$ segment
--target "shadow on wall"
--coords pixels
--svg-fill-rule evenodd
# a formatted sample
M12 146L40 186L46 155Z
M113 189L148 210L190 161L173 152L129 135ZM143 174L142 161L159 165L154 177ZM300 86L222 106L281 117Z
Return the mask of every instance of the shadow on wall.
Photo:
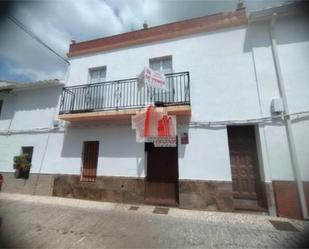
M185 116L183 117L177 117L177 121L178 145L178 158L184 158L186 149L189 144L184 144L183 145L181 141L181 137L184 133L188 134L189 143L190 143L189 125L191 120L191 116Z
M57 87L50 87L37 89L25 90L11 93L7 95L3 98L3 105L0 120L9 120L13 119L16 112L23 111L34 111L53 108L56 108L58 103L61 90L62 86Z
M291 13L290 17L285 15L282 19L279 12L274 28L274 35L276 39L276 44L281 45L302 42L309 42L309 32L303 32L308 29L309 21L309 6L304 3L296 3L290 5L290 10L291 12L295 11L297 13ZM264 21L259 21L255 23L249 23L246 32L246 36L244 46L244 52L251 52L253 48L266 47L270 47L271 45L269 30L270 30L270 24L271 20L266 20Z
M12 119L14 114L15 102L12 97L11 97L10 94L3 96L0 96L0 100L3 100L3 102L1 110L0 120L10 120Z
M16 106L15 105L16 110L14 111L23 111L30 110L43 109L54 108L57 106L59 98L61 91L61 86L57 87L53 87L38 89L27 90L19 92L18 91ZM39 104L39 109L38 106L38 102Z
M138 175L141 176L144 170L144 143L136 143L135 132L129 125L115 126L94 126L93 124L89 125L86 124L81 127L69 127L65 135L62 149L61 153L61 157L68 158L82 158L83 141L99 141L99 158L104 158L115 159L115 163L117 163L117 157L122 159L127 158L134 158L136 162L137 172Z
M309 114L308 114L301 116L301 115L297 117L296 117L293 119L292 120L293 125L295 123L297 123L305 121L309 121Z

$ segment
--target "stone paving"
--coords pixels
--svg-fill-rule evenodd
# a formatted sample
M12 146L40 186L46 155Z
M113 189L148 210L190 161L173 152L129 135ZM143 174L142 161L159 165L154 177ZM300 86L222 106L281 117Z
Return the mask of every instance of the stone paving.
M73 248L279 248L304 247L309 232L309 223L304 221L292 220L261 215L184 210L170 207L168 214L153 214L154 206L143 205L130 208L132 205L98 202L72 199L0 193L0 215L2 220L1 229L1 247ZM273 227L269 220L287 221L299 231L281 231Z

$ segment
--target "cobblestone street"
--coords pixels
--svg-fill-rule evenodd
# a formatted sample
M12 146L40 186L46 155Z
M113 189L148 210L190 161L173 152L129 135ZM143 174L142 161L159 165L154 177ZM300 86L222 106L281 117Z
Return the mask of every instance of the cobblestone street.
M142 206L86 201L70 199L9 194L0 194L1 236L2 247L23 247L76 248L200 248L251 248L298 247L302 246L308 232L308 222L291 220L259 215L182 210L175 208L170 208L167 214L153 214L154 206ZM287 221L298 231L284 231L276 229L268 220Z

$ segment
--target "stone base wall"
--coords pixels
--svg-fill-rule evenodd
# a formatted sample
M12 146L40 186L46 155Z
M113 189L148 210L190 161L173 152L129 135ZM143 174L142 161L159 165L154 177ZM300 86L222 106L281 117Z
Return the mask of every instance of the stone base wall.
M14 173L0 172L4 177L4 181L2 188L2 192L41 195L52 195L62 197L85 199L90 200L105 201L136 204L143 204L145 196L145 178L97 176L96 182L80 182L80 175L64 175L30 174L29 179L15 179ZM179 207L187 209L196 209L214 211L233 211L234 205L232 186L232 182L218 181L186 180L179 180ZM268 209L276 207L277 215L283 217L302 219L296 183L292 181L272 181L274 182L265 184ZM309 182L304 182L307 205L309 208ZM271 198L272 190L274 194L274 199Z
M55 177L53 192L53 196L59 196L64 197L103 201L138 204L144 204L145 188L145 180L142 178L120 177L109 177L101 176L97 177L96 182L81 182L79 176L60 175ZM179 180L179 208L211 210L228 211L233 211L233 200L232 183L230 182Z
M119 177L114 177L98 176L95 182L80 182L80 176L72 175L59 175L55 177L54 183L53 194L54 196L75 198L100 201L104 201L126 203L133 203L140 204L144 203L144 197L145 187L143 178Z
M232 182L216 181L208 181L186 180L179 180L179 207L189 209L197 209L213 211L233 211L233 197Z
M54 182L54 175L42 174L35 174L31 173L28 179L16 179L14 175L14 173L2 172L0 173L4 176L4 180L1 191L3 192L14 193L26 194L41 195L52 195L52 191Z

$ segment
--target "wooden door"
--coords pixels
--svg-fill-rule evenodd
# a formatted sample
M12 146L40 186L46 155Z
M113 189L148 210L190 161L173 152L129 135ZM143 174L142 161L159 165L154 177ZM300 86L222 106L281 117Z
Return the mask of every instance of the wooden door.
M147 159L147 173L145 191L145 202L150 204L159 205L164 205L173 206L178 205L178 158L177 147L154 147L152 143L146 143Z
M261 179L260 178L256 143L254 126L233 126L228 128L228 133L230 156L231 167L234 199L236 206L251 207L264 207L264 202Z
M95 181L96 176L98 159L99 147L99 142L97 141L86 141L85 143L84 141L83 152L82 167L82 171L81 180L84 181Z

